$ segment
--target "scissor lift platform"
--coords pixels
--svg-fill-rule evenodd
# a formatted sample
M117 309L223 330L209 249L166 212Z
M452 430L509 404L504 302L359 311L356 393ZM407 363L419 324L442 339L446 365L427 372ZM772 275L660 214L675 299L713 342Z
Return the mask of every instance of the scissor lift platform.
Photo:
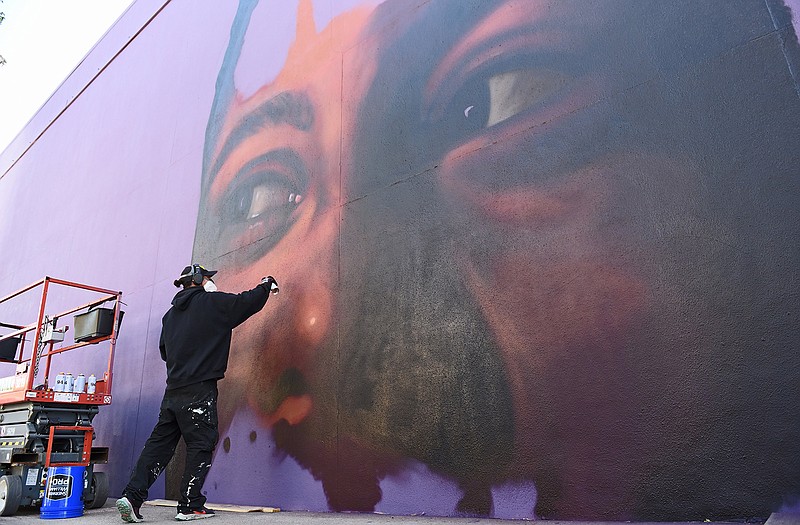
M0 516L12 516L20 506L35 506L41 504L46 483L47 469L52 466L86 466L82 498L86 508L101 508L108 496L108 482L104 473L95 471L94 466L108 461L108 448L91 446L94 436L92 421L101 406L110 405L114 353L121 317L121 292L114 291L48 277L0 299L0 309L13 301L39 306L35 322L25 325L0 322L0 328L11 331L0 335ZM103 366L89 387L65 384L60 373L55 378L51 372L53 361L67 362L64 354L91 345L109 346L107 355L93 349L89 360L103 359ZM69 301L71 295L90 300L54 314L50 313L48 300L56 285L67 291L57 298L63 303ZM72 326L74 335L71 342L65 337ZM31 299L31 294L40 288L41 295Z

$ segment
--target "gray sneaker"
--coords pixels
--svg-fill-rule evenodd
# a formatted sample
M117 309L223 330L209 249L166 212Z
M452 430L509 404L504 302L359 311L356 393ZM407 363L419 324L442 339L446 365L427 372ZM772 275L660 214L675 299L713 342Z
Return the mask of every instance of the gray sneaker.
M143 518L139 512L140 506L134 506L127 497L124 496L116 501L116 506L120 514L123 521L127 523L135 523L144 522Z

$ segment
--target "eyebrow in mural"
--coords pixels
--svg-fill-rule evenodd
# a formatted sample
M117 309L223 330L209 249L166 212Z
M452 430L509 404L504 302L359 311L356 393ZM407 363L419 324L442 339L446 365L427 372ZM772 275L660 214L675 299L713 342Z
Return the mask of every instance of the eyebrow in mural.
M209 172L210 181L226 161L231 152L235 150L240 144L254 133L256 129L267 124L286 124L302 131L308 131L313 123L314 117L314 111L309 99L304 93L296 92L285 92L268 99L237 123L226 139L216 158L213 166Z
M796 308L800 296L784 289L799 259L797 194L783 191L797 182L774 165L793 166L796 92L767 84L787 73L783 51L763 1L528 0L408 0L320 2L330 19L318 33L310 0L301 0L286 57L259 52L273 43L265 20L279 4L239 4L208 124L194 257L220 268L219 286L234 288L270 272L280 278L286 301L267 318L236 329L230 366L220 395L220 428L270 429L278 458L290 457L303 470L288 482L270 485L271 493L291 500L293 485L319 482L330 510L393 511L398 502L436 495L448 515L580 519L702 519L759 515L800 490L797 439L799 422L776 425L797 404L795 355L796 331L775 321L778 310ZM238 64L242 83L267 60L275 75L247 97L236 91L233 74ZM769 430L762 443L769 458L759 465L753 437L737 430L757 418ZM221 480L254 457L232 445L219 465ZM744 370L767 374L778 395L753 387ZM256 66L239 64L243 46L255 46ZM775 359L766 369L759 359L769 353ZM405 505L399 513L425 511Z

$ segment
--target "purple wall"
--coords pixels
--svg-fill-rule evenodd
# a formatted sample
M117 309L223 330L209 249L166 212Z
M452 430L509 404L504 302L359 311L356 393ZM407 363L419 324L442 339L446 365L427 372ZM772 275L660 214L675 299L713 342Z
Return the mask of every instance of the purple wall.
M122 291L127 313L118 346L113 406L102 411L96 420L98 445L112 447L113 461L101 468L110 473L112 494L120 493L135 457L156 420L165 373L157 351L160 320L174 292L172 281L191 256L199 193L197 175L200 169L204 127L214 90L213 79L224 49L227 30L223 12L215 25L205 18L201 12L171 3L150 20L165 2L136 2L74 72L2 155L0 174L0 244L4 260L0 268L4 295L47 275ZM175 32L184 23L207 28L201 32ZM170 83L171 77L180 77L184 83ZM208 57L201 65L194 56Z
M680 2L410 1L290 1L233 2L138 0L0 157L0 280L8 292L47 275L123 290L126 315L118 347L113 403L96 418L98 444L111 447L111 494L118 494L157 416L165 372L156 350L161 318L175 290L171 282L190 260L220 271L217 282L226 292L248 289L267 273L277 276L282 290L264 311L236 330L228 374L220 386L221 441L205 489L211 502L259 504L295 509L531 518L659 520L757 517L796 503L800 492L800 423L792 415L800 402L798 311L800 111L797 40L790 15L781 1ZM150 496L173 492L177 480L170 472Z

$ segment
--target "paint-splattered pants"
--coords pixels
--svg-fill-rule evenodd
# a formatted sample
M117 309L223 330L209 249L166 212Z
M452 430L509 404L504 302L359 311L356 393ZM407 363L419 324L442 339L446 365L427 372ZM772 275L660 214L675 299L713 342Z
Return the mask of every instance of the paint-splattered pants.
M202 508L206 501L201 491L206 477L211 465L212 454L218 440L217 393L216 379L204 382L166 391L161 404L159 418L134 468L129 482L123 493L135 505L139 505L147 499L148 490L167 465L172 457L181 436L185 439L187 453L181 487L181 496L178 502L178 510Z

